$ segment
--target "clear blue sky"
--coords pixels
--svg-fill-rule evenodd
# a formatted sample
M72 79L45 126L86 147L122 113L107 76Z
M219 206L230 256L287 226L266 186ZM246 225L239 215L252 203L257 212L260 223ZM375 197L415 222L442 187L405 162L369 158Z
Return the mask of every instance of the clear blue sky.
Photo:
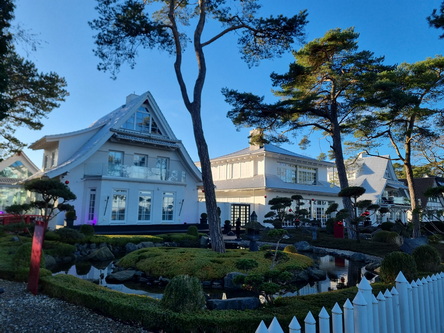
M189 116L183 104L172 67L173 57L156 50L140 52L137 66L132 70L125 65L115 81L110 78L110 74L97 71L96 67L99 60L92 52L94 48L93 32L87 23L97 16L94 7L96 2L92 0L16 0L15 22L35 34L42 43L38 50L29 54L29 59L35 63L40 71L46 72L53 71L66 78L70 95L62 105L43 120L45 125L41 131L18 130L18 134L21 139L30 144L45 135L59 134L85 128L96 120L125 103L125 97L131 93L151 92L178 138L182 140L193 160L198 160ZM307 41L322 37L328 29L355 27L355 31L360 33L359 43L360 49L370 50L378 56L385 56L387 64L419 61L442 53L444 41L438 39L440 32L428 26L426 19L434 9L440 6L441 0L366 0L264 0L263 10L266 15L277 14L292 15L304 9L308 10L310 23L306 26ZM268 96L269 101L273 101L269 76L271 72L284 73L294 58L289 54L273 60L263 61L258 67L250 68L241 60L233 39L225 39L205 49L207 56L208 70L203 99L203 123L211 157L216 157L247 147L249 129L237 131L226 115L229 108L220 92L223 86ZM302 152L297 145L284 144L284 148L313 157L318 156L321 151L327 153L328 146L324 138L313 138L311 148ZM185 63L190 84L194 81L193 72L195 62L191 55ZM34 151L27 149L26 154L40 167L42 158L42 151ZM24 56L24 50L19 47L19 52ZM293 47L298 50L300 44Z

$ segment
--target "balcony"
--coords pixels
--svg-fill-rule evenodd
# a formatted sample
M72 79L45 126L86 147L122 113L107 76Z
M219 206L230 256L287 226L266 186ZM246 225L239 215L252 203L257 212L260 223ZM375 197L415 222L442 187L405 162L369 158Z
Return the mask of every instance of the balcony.
M85 177L110 177L125 178L146 180L163 182L186 183L186 175L185 171L175 170L163 170L159 168L153 168L137 166L119 165L98 164L86 164L84 172Z
M382 197L380 201L380 204L383 205L395 205L393 204L400 205L408 205L410 204L410 200L407 197L403 196L390 196L388 197Z

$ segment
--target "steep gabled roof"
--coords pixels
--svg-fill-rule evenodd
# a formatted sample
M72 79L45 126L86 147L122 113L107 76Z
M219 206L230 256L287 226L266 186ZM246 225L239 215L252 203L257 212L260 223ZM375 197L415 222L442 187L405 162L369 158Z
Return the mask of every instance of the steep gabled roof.
M381 198L383 192L386 187L389 186L396 188L406 189L405 185L397 179L397 178L390 160L388 156L369 156L365 157L362 157L356 161L360 166L356 173L356 178L349 181L350 186L360 186L366 189L366 192L358 199L363 200L370 200L374 202Z
M12 184L17 182L23 179L28 177L30 174L34 174L39 171L38 167L34 164L24 152L19 152L1 161L0 162L0 183L7 184Z
M46 136L29 146L34 149L43 149L48 142L64 140L62 139L84 134L90 131L96 131L92 135L72 156L62 163L51 169L35 175L35 177L40 177L43 175L53 178L58 176L81 164L94 154L100 147L113 137L124 139L128 139L131 135L131 140L171 148L177 149L186 162L189 169L197 179L201 178L200 171L196 168L181 141L177 139L150 92L146 92L140 96L134 95L127 97L127 103L96 121L87 128L82 130L62 134ZM123 125L138 109L145 101L151 106L156 123L161 130L162 135L140 135L121 129Z

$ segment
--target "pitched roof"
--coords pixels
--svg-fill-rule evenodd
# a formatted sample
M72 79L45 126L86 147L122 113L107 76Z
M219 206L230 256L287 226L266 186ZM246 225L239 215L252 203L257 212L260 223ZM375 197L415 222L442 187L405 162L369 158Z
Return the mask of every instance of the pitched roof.
M24 152L19 152L1 161L0 162L0 184L12 184L16 183L21 180L28 177L29 174L34 174L39 171L38 167L34 164Z
M378 201L381 197L386 187L389 187L406 189L405 185L397 179L397 178L390 160L388 156L369 156L365 157L362 157L356 161L357 165L357 177L349 181L350 186L359 186L364 187L367 191L358 199L363 200L370 200L374 202Z
M133 95L128 98L127 103L99 119L85 129L77 131L61 134L45 136L31 145L30 148L35 149L43 149L47 143L53 141L58 141L64 138L76 136L91 131L95 132L72 156L62 163L49 170L39 173L34 176L39 177L45 175L51 178L58 176L81 164L90 157L104 144L112 137L124 139L132 138L130 140L146 143L177 149L186 162L193 174L197 179L201 178L200 171L196 168L181 141L177 139L150 92L146 92L139 96ZM126 120L135 113L140 106L145 103L146 100L153 110L157 125L162 129L162 135L139 135L120 129Z

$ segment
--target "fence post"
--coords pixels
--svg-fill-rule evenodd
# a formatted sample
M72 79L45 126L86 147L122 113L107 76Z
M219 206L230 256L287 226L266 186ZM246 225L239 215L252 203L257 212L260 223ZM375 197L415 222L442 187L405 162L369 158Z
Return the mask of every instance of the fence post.
M367 317L367 331L370 332L375 332L374 328L373 309L372 302L373 304L372 293L372 288L370 284L367 279L363 277L358 285L358 289L362 294L367 304L367 309L366 313Z
M441 300L440 303L439 313L440 323L440 330L441 332L444 331L444 320L443 316L444 312L444 274L442 271L440 274L439 272L439 277L440 277L438 281L439 281L438 286L439 284L439 299Z
M387 333L390 333L395 332L394 313L393 297L389 290L387 289L384 294L385 300L386 298L387 319Z
M433 287L433 311L435 330L437 332L439 332L440 325L439 322L440 313L439 312L439 308L438 289L438 282L436 274L433 274L431 278Z
M396 284L396 290L398 291L399 303L399 310L400 318L404 319L400 321L401 327L401 332L406 333L411 333L410 319L411 315L409 309L408 282L402 272L400 271L397 276L395 280Z
M343 330L343 320L342 316L343 312L337 302L332 309L332 333L344 333Z
M399 294L396 288L394 286L391 291L390 291L392 295L393 309L394 326L395 330L394 332L402 332L401 329L400 314L399 295Z
M284 333L284 332L278 321L276 317L274 317L268 328L268 332L271 333Z
M318 316L319 320L319 333L330 333L330 316L326 310L323 306Z
M343 306L344 312L344 326L345 332L343 333L354 333L354 308L352 304L349 299L347 299Z
M415 333L421 333L420 331L421 327L420 322L421 324L420 317L420 310L419 305L420 307L418 284L414 281L411 282L412 292L412 310L414 318L414 324L411 330Z
M304 321L305 323L305 333L316 333L316 321L311 312L312 311L309 311Z
M411 320L409 322L410 326L410 332L413 333L414 333L415 325L415 315L413 311L413 288L410 282L407 284L408 300L408 307L410 315L409 319Z
M427 313L428 326L429 330L428 332L434 332L434 327L433 323L432 310L433 303L432 302L432 294L433 290L432 289L430 276L426 276L428 277L422 279L424 279L424 283L425 289L424 287L425 306Z
M379 324L380 320L379 319L378 305L378 301L374 295L372 293L372 299L373 317L373 332L376 333L380 333L380 329Z
M366 313L369 307L361 291L358 291L354 299L353 298L354 313L355 329L355 333L368 333L368 317Z
M296 317L294 316L292 320L289 325L289 333L301 333L301 327Z
M377 296L378 304L379 324L379 329L380 333L388 333L387 328L388 325L387 320L387 304L386 299L382 293L383 292L379 292Z
M263 320L262 320L256 330L255 333L268 333L268 329L265 324Z

